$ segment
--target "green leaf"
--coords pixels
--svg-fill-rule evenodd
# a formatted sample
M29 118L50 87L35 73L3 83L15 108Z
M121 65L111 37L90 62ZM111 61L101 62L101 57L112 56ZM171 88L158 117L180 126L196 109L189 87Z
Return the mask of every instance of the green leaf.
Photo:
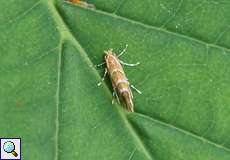
M44 160L62 160L66 159L93 160L101 159L112 160L147 160L151 159L160 160L228 160L230 156L230 115L230 71L229 67L230 61L230 2L223 0L218 1L208 0L125 0L121 1L111 0L92 0L87 1L95 5L97 9L91 9L64 1L39 0L19 1L8 0L0 2L0 96L0 137L21 137L23 159ZM111 105L112 97L111 83L108 79L101 87L97 86L103 71L96 69L94 65L103 62L103 51L112 48L117 55L124 48L125 44L129 45L127 52L121 57L125 62L132 63L139 61L141 65L137 67L124 67L129 81L142 91L142 95L134 94L135 113L128 113L118 104Z

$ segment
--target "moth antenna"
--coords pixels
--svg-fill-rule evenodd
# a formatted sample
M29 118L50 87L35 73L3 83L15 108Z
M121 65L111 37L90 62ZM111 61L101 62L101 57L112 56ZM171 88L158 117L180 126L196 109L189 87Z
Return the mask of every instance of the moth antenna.
M123 50L118 56L119 57L123 55L126 51L128 46L128 44L126 44L125 48Z

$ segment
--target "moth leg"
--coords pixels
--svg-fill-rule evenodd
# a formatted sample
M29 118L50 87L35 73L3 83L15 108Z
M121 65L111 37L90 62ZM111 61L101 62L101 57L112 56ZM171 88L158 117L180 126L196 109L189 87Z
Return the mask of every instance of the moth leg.
M115 94L116 94L114 90L113 92L112 99L112 104L114 104Z
M128 44L126 44L125 48L123 50L117 57L119 57L123 55L126 51L128 46Z
M120 101L118 96L116 92L114 90L113 93L112 104L114 104L114 102L115 96L117 100L120 105Z
M105 68L105 71L103 76L101 80L102 81L97 84L99 86L100 86L104 80L108 71L107 72L107 68Z
M120 104L120 100L117 94L115 85L112 83L112 87L113 87L113 98L116 97L117 101ZM112 101L112 104L113 104L113 101ZM114 100L114 99L113 99Z
M136 86L130 85L132 89L134 89L137 93L142 94L142 92L135 87Z
M105 62L95 65L95 67L99 67L105 65Z
M115 91L116 98L119 104L120 104L120 100L116 92Z
M116 92L117 91L113 91L113 95L112 104L114 104L114 98L116 97L117 100L120 105L120 101L118 96Z
M138 62L134 64L132 64L126 63L121 60L118 61L123 65L132 67L135 66L136 66L140 64L140 62Z

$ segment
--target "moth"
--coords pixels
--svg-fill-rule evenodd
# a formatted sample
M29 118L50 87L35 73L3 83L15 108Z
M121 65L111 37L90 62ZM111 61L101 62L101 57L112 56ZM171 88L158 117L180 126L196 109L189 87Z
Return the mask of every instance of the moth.
M92 4L79 0L67 0L72 3L77 4L84 7L94 9L96 9L96 7Z
M140 95L142 93L132 85L131 86L126 76L122 66L124 65L129 66L136 66L140 64L138 61L136 64L130 64L126 63L119 59L125 52L128 46L127 44L124 50L117 56L113 51L112 49L105 51L105 57L104 55L105 62L101 64L97 65L98 66L105 64L106 65L104 75L101 82L97 84L100 86L104 80L107 74L109 75L111 83L112 83L113 91L113 101L115 96L116 96L117 100L119 103L122 102L126 110L130 112L134 112L133 95L131 89L132 88L136 90Z

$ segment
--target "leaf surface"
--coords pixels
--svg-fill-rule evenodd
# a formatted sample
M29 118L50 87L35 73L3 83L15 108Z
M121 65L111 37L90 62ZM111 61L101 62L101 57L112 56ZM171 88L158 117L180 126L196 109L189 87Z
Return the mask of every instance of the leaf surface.
M167 0L142 1L132 0L120 1L110 0L106 1L98 0L88 1L95 5L97 9L90 9L63 1L25 1L21 0L16 3L12 0L0 2L0 9L2 13L0 17L0 49L1 53L0 66L0 105L1 111L0 116L1 126L0 137L22 137L23 159L40 159L49 160L74 159L87 160L91 159L122 160L141 160L146 159L173 160L177 159L196 160L228 160L230 156L229 119L230 107L229 68L230 40L229 21L230 3L223 1L204 0L200 1L182 0L171 1ZM130 82L143 92L142 96L134 92L135 113L126 113L119 104L111 105L112 96L111 85L108 79L101 88L97 86L103 71L95 69L94 65L103 62L103 51L112 47L117 54L121 52L125 44L129 45L127 52L121 57L125 62L132 63L139 61L141 65L135 68L125 67L125 71Z

